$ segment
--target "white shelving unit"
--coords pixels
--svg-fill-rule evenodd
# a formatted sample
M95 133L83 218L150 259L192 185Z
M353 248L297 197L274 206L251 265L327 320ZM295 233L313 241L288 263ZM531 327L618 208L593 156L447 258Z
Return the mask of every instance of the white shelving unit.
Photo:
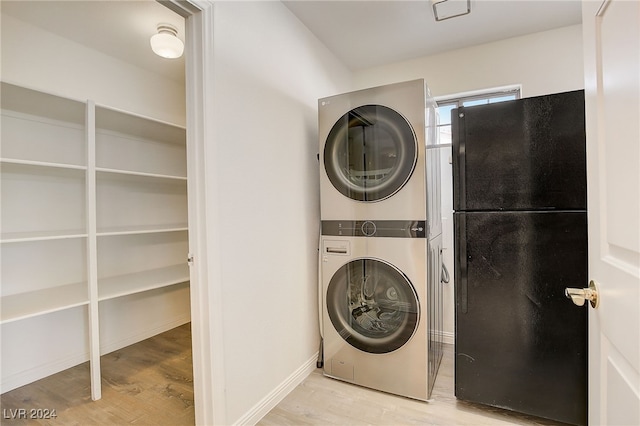
M0 325L11 323L11 333L15 333L20 321L83 306L84 323L78 328L87 330L93 399L101 398L99 365L100 347L99 302L189 282L188 253L186 135L185 128L86 102L75 101L1 82L2 99L0 163L1 183L1 207L0 248L1 252Z
M2 301L3 323L20 320L88 304L88 299L86 295L86 282L63 285L10 295L2 296Z

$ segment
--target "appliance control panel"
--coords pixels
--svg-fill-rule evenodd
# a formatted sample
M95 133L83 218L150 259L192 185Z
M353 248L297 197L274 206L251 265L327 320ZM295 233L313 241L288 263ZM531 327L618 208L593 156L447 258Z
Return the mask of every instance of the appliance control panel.
M427 221L421 221L383 220L362 220L348 221L333 220L329 221L322 221L322 225L321 234L327 236L343 236L366 237L385 237L408 238L425 238L427 234Z

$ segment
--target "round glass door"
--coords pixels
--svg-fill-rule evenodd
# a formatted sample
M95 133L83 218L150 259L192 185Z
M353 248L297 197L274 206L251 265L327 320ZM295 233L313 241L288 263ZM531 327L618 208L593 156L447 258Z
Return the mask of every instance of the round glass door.
M366 105L355 108L343 115L333 126L326 140L324 152L325 169L329 179L335 188L349 198L360 201L378 201L389 197L401 189L411 176L416 163L418 146L413 129L404 117L392 109L381 105Z
M419 301L414 289L408 278L396 268L385 262L370 258L354 260L343 266L334 274L328 286L326 302L329 316L333 325L342 338L356 348L369 353L386 353L394 351L403 346L413 335L418 324L419 314Z

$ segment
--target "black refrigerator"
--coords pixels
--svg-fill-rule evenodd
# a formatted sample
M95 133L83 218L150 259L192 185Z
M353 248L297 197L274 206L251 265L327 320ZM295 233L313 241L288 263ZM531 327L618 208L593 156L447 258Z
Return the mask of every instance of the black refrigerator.
M479 106L461 107L452 111L452 139L454 184L455 315L455 395L459 399L578 425L587 423L587 308L574 305L564 294L565 287L586 287L588 262L587 252L586 171L584 90L563 93Z

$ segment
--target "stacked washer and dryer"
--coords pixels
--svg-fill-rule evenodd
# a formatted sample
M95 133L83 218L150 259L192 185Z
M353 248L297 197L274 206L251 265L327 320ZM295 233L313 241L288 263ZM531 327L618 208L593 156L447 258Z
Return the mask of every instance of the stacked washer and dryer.
M421 400L429 399L442 354L442 297L441 284L442 252L439 150L429 148L436 145L436 109L424 80L415 80L328 97L319 100L320 181L321 205L320 272L320 296L324 375L378 390Z

